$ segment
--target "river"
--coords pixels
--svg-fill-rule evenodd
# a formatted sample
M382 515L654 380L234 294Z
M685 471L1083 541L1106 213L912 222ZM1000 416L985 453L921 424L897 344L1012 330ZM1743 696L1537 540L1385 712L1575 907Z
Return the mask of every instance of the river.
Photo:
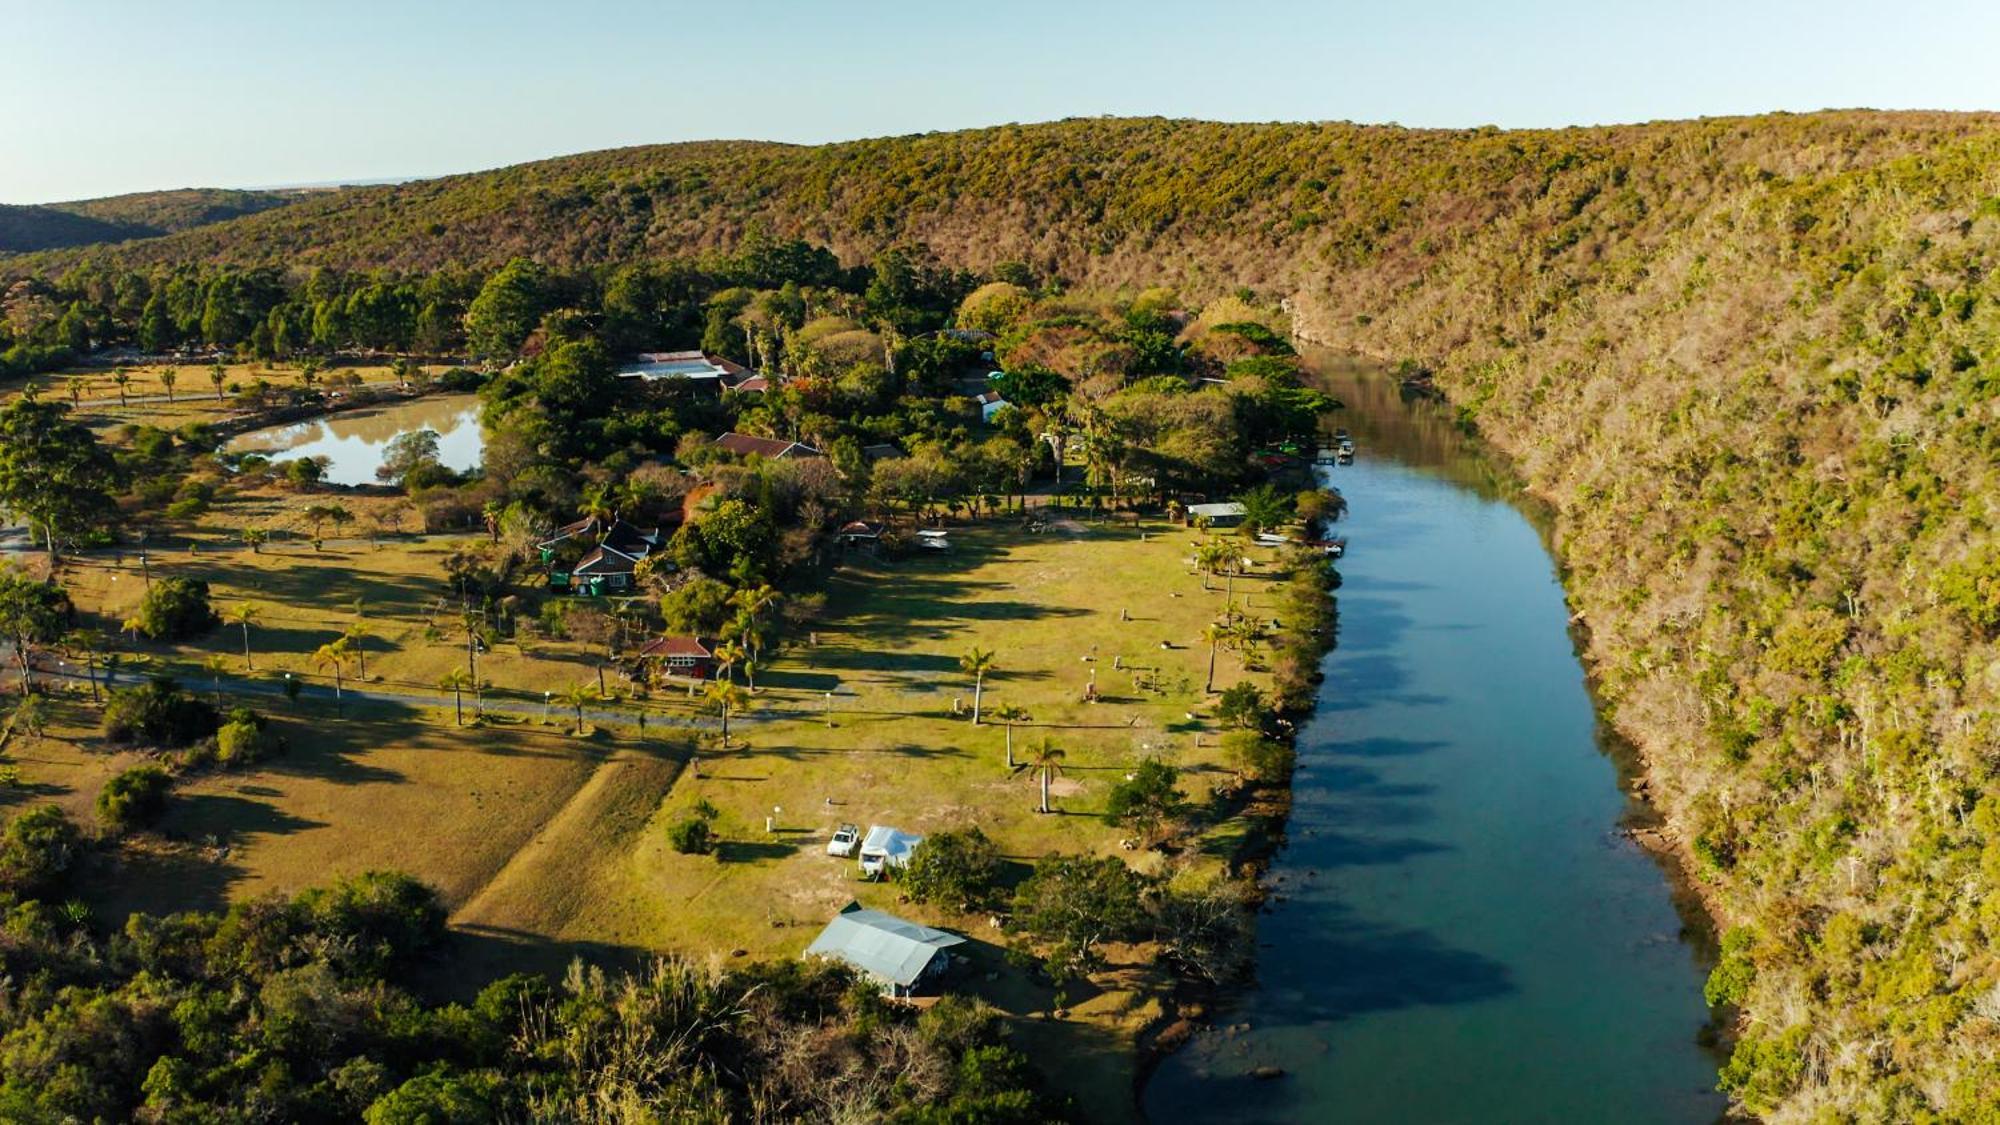
M462 472L479 467L483 450L483 437L479 419L479 399L473 394L427 396L381 406L372 406L241 434L224 446L230 452L256 452L283 459L326 457L326 483L341 485L375 484L389 442L404 433L427 428L439 434L438 458L443 467Z
M1146 1089L1146 1113L1155 1122L1713 1122L1724 1108L1714 1089L1716 1060L1696 1042L1705 1020L1701 942L1677 912L1666 873L1618 830L1636 811L1621 788L1567 623L1567 611L1538 515L1510 495L1502 476L1453 426L1445 407L1406 402L1388 375L1349 364L1319 363L1360 448L1356 464L1323 471L1349 500L1338 647L1326 657L1320 707L1301 733L1289 841L1269 873L1276 896L1259 924L1258 983L1215 1015L1217 1026L1165 1061ZM1258 1081L1249 1070L1282 1067L1284 1077Z

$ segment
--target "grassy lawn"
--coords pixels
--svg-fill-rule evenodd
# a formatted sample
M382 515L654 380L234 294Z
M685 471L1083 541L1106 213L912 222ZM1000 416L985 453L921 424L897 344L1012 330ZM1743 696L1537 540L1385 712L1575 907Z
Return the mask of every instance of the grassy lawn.
M192 422L215 422L242 413L232 402L218 401L210 365L192 362L174 366L176 380L170 401L164 401L169 392L161 377L169 365L132 365L125 368L128 376L122 403L114 368L92 367L37 374L9 387L6 395L17 393L22 386L33 385L44 397L74 404L79 419L99 430L109 431L129 423L148 424L170 429ZM225 365L224 398L228 399L230 385L247 388L261 379L278 388L301 386L297 365L245 361ZM319 386L337 386L332 379L344 380L351 373L369 384L390 383L396 378L388 364L358 364L324 368L316 376ZM446 369L441 365L428 365L425 369L434 375Z
M211 908L260 891L293 891L366 867L401 867L441 888L466 947L448 988L512 967L556 968L578 950L617 956L671 948L718 956L794 957L851 897L972 936L977 965L964 984L1007 1010L1097 1117L1128 1116L1134 1035L1156 1014L1167 981L1132 949L1087 993L1071 995L1071 1020L1048 1020L1049 994L1001 960L1001 934L983 917L957 917L899 901L896 885L859 883L853 864L823 854L835 824L891 824L916 833L979 825L1023 873L1035 858L1056 851L1119 854L1146 870L1166 863L1158 853L1120 851L1119 831L1098 819L1108 790L1146 756L1181 767L1185 793L1199 806L1225 777L1203 689L1209 652L1199 634L1224 608L1222 583L1207 591L1189 561L1196 533L1166 525L1056 523L1039 535L996 524L955 530L953 550L889 563L858 555L832 577L824 622L773 658L728 750L707 734L689 771L690 733L612 723L577 738L561 710L459 730L434 681L465 658L448 608L435 616L446 637L426 639L451 538L253 555L243 549L154 556L153 578L178 572L208 579L222 608L248 598L264 610L251 635L260 676L286 670L324 682L308 655L353 620L352 599L362 597L370 628L369 687L427 694L431 706L365 705L336 722L323 702L270 702L294 749L248 772L203 775L181 786L162 825L125 846L96 909L107 919L133 909ZM92 713L65 704L65 729L9 748L28 786L86 817L97 786L123 763L83 730ZM528 694L592 678L599 653L564 642L504 643L482 660L482 675ZM144 588L135 561L72 561L66 577L81 607L115 624ZM1038 814L1036 782L1026 768L1006 769L1004 707L1025 713L1013 730L1019 760L1045 738L1067 752L1051 815ZM702 798L719 808L717 855L680 856L667 845L665 827ZM239 672L241 633L229 625L190 647L146 649L149 664L190 673L204 652L224 652ZM982 725L971 724L972 685L957 662L972 647L994 650ZM1243 822L1223 820L1189 853L1197 866L1222 863ZM668 688L645 703L652 713L694 711L682 692ZM1238 579L1235 598L1255 609L1268 597L1262 578ZM1245 674L1236 655L1218 658L1218 688Z

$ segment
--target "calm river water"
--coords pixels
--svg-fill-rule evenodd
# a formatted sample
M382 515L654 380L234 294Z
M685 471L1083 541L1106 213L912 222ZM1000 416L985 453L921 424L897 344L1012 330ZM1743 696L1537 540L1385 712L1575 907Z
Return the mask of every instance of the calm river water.
M1724 1104L1713 1091L1715 1062L1695 1041L1704 1021L1703 965L1659 867L1617 830L1631 809L1604 749L1553 564L1535 522L1502 493L1494 470L1457 434L1442 408L1406 403L1386 374L1332 365L1327 378L1348 409L1333 416L1359 443L1358 464L1325 471L1350 502L1338 648L1327 657L1320 707L1302 734L1289 843L1271 870L1280 901L1260 920L1258 985L1215 1021L1249 1030L1207 1032L1162 1065L1145 1092L1153 1122L1714 1122ZM1285 1077L1259 1082L1247 1070L1282 1066Z
M439 461L447 468L463 472L480 466L483 444L477 395L459 394L420 397L396 404L363 408L296 423L240 434L224 447L232 452L257 452L283 459L323 456L328 459L326 482L340 485L375 484L387 445L400 434L427 428L439 434Z

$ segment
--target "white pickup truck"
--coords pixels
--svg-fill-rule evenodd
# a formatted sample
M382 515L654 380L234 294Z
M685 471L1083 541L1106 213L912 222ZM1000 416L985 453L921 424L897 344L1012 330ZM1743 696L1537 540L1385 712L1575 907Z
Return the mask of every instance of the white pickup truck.
M855 824L842 824L836 829L827 846L827 855L845 858L853 856L860 838L860 831Z

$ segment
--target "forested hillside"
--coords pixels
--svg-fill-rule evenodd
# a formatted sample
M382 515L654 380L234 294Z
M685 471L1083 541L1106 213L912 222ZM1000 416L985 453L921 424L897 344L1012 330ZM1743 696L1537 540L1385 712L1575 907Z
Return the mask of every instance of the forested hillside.
M37 251L154 237L278 207L301 197L296 193L207 189L182 189L132 194L88 200L28 206L0 205L0 253Z
M1995 540L2000 364L2000 117L1839 113L1539 132L1090 120L805 148L735 143L618 150L397 187L353 190L160 239L0 260L0 272L89 277L120 265L188 277L217 264L482 273L519 254L567 271L735 248L750 233L823 242L851 265L892 247L927 247L936 263L990 274L1006 262L1080 286L1173 283L1194 301L1244 282L1293 301L1299 328L1316 339L1433 369L1439 386L1560 511L1559 548L1614 717L1645 751L1651 789L1726 932L1710 995L1742 1034L1723 1082L1748 1110L1787 1119L1986 1119L2000 1101L2000 756L2000 541Z

